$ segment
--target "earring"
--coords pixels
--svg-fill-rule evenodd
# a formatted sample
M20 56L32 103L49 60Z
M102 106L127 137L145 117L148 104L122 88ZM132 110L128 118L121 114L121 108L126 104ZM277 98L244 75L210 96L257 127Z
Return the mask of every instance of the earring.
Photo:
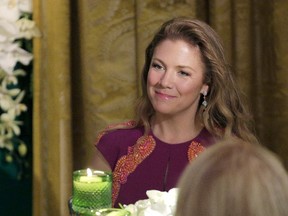
M208 104L207 100L206 102L206 97L207 93L205 92L201 94L203 95L203 97L202 106L203 104L204 108L206 108Z

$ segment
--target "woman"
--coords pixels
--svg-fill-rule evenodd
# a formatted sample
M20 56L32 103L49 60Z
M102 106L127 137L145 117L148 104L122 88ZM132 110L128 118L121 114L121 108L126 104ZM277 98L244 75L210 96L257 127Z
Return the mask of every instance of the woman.
M97 149L94 164L96 169L113 170L113 202L116 207L118 203L125 204L133 203L138 200L146 198L146 190L153 189L167 191L175 186L185 166L207 147L211 145L218 139L232 135L244 140L255 140L248 125L250 121L247 110L242 102L232 74L226 62L220 41L214 30L203 22L186 18L175 18L164 23L151 41L146 50L145 62L142 73L142 94L137 107L138 120L116 125L110 126L100 134L96 144Z
M278 157L270 151L259 145L252 145L241 140L230 139L214 145L202 154L186 168L179 182L179 193L176 211L176 216L196 216L231 216L284 216L288 215L288 209L287 205L288 195L288 175Z

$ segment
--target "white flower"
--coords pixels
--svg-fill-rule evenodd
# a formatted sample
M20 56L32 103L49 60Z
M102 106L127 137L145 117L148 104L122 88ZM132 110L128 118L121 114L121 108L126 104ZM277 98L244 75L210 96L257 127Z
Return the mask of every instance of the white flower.
M20 11L23 12L28 13L32 13L33 3L33 1L31 0L17 0L18 6Z
M12 73L17 62L21 62L22 64L27 65L29 64L33 57L33 55L20 47L18 43L11 43L5 42L7 43L0 43L0 68L9 73Z
M0 92L0 107L3 111L7 111L12 105L13 102L11 101L13 101L9 95L5 94L4 94Z
M28 50L32 49L30 46L32 42L27 40L40 36L40 31L36 26L34 21L30 20L32 11L32 0L0 0L0 150L5 149L6 162L12 162L19 163L20 167L22 167L22 161L27 153L27 146L19 137L21 130L20 126L22 122L17 120L23 112L27 110L27 106L21 102L24 96L25 92L19 88L18 81L18 76L25 76L26 72L22 68L16 67L17 62L23 65L29 65L33 57L32 53ZM10 154L6 154L6 150L8 150ZM18 158L17 161L13 159Z
M22 76L26 75L26 72L22 69L18 69L11 72L7 72L0 68L0 80L2 77L2 88L8 91L6 87L9 84L17 85L18 84L18 80L17 76ZM20 92L13 94L10 95L13 96L14 96L18 94ZM14 89L10 89L12 93L12 91Z
M4 81L2 81L0 89L0 107L3 111L7 111L17 104L21 102L19 101L22 100L21 96L22 95L18 96L18 100L16 101L13 100L13 97L17 96L21 91L20 89L16 88L12 89L8 89L6 86Z
M9 151L13 151L14 147L12 142L11 141L10 137L9 136L1 135L0 138L0 148L5 148L9 150ZM0 130L1 128L1 123L0 125Z
M146 193L148 197L148 199L142 200L137 201L135 204L125 205L124 206L125 209L131 212L131 216L173 216L175 211L177 198L178 196L178 188L174 188L166 192L164 192L156 190L148 190Z
M18 20L23 12L30 13L32 13L32 1L30 0L0 0L0 19L6 19L4 20L14 21Z
M9 137L13 135L13 134L18 135L20 135L21 132L19 126L17 126L21 124L21 122L20 121L16 121L15 118L16 117L12 115L7 113L4 113L0 115L0 122L2 123L2 127L1 129L3 134L3 132L9 136Z
M11 116L15 116L15 117L20 115L23 111L27 111L27 106L24 104L19 103L21 102L24 96L25 92L23 91L22 90L14 101L13 99L13 101L10 105L9 109L7 113Z
M36 23L33 21L26 18L23 18L16 21L16 24L20 32L18 36L18 38L32 39L34 37L38 37L40 36L40 32L38 28L36 27Z
M3 19L11 21L15 21L19 19L21 14L21 13L18 6L15 1L11 0L1 0L0 7L0 19Z
M19 36L19 28L16 24L16 22L11 22L0 18L0 43L3 42L7 42L7 41L11 42L15 40L17 36L18 34ZM0 13L1 15L1 11Z

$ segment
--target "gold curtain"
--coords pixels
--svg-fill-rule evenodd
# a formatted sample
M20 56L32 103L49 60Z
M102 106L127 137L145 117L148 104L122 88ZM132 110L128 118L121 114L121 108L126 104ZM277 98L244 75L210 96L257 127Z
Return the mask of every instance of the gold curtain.
M67 201L71 193L72 164L71 111L70 99L71 97L70 91L71 87L70 74L70 19L69 0L58 0L40 1L36 0L34 3L34 18L42 32L42 37L34 40L34 52L35 56L34 63L33 89L34 93L33 120L33 215L45 216L46 215L68 215Z
M246 96L255 117L256 129L262 143L277 153L284 161L288 168L288 139L286 135L288 128L288 40L287 18L288 2L284 0L272 0L268 1L252 0L139 0L80 0L76 1L62 0L34 0L34 16L43 34L40 39L35 39L34 80L34 150L34 215L68 215L67 202L71 192L72 170L88 168L94 148L93 144L99 130L108 124L127 120L134 116L134 103L140 93L139 82L141 69L144 59L144 51L156 28L166 19L177 16L189 16L201 19L212 25L222 38L228 59L234 70L239 84Z

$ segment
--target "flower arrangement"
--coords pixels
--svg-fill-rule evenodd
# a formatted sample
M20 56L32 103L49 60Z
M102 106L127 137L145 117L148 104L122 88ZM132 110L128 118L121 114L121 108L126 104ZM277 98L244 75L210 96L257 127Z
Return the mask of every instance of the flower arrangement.
M20 77L25 77L31 71L27 70L28 66L33 58L32 49L32 38L40 36L40 32L32 19L32 0L0 0L0 145L1 161L5 161L7 163L22 163L27 153L27 146L24 141L19 138L21 131L21 126L23 122L19 120L23 112L27 111L27 105L23 103L23 99L25 96L25 90L21 89L19 82Z
M142 200L137 201L135 204L126 205L122 206L131 213L131 216L173 216L175 212L178 194L178 188L173 188L166 192L155 190L148 190L146 193L148 197L148 199Z

